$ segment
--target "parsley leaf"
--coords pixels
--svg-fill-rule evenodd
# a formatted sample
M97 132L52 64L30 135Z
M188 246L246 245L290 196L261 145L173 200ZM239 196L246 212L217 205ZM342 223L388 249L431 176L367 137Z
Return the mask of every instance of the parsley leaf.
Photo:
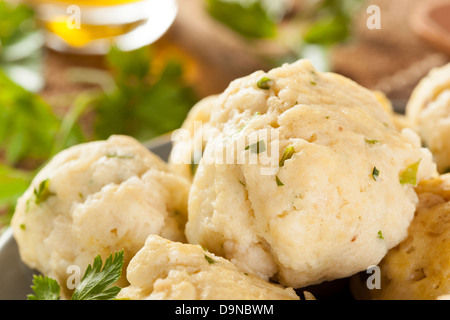
M102 269L102 260L99 254L94 260L93 265L89 265L80 283L75 290L72 296L72 300L105 300L114 299L120 291L120 287L112 285L120 278L124 262L124 252L122 251L115 253L113 257L112 253L107 259Z
M145 141L179 128L182 124L191 108L198 100L194 90L183 77L184 71L181 63L174 59L166 61L161 72L155 72L153 60L154 55L148 46L133 51L125 52L113 47L107 56L108 65L114 77L115 87L113 91L102 93L92 100L91 107L95 116L94 127L94 139L106 139L112 134L123 134L132 136L141 141Z
M38 96L24 89L16 84L0 71L0 151L4 151L7 164L14 165L25 158L43 161L47 159L52 150L55 137L60 125L60 121L49 106Z
M107 300L114 299L121 290L119 286L111 286L120 278L124 263L123 250L113 254L107 258L103 267L100 255L95 258L93 265L89 265L80 283L75 290L70 300ZM26 296L28 300L58 300L60 293L60 286L57 281L46 276L35 276L33 278L33 284L31 287L35 294Z
M363 0L347 0L343 1L327 0L319 2L319 6L316 10L311 22L312 22L305 32L303 38L305 42L314 44L325 45L331 45L345 41L351 36L351 30L354 12L363 4Z
M214 18L232 29L242 35L249 38L272 38L276 36L277 32L277 25L273 18L268 13L260 1L254 1L250 3L247 1L233 0L235 1L223 0L206 0L207 8L208 13Z
M0 165L0 206L4 206L14 205L19 197L26 191L30 184L33 176L29 172L17 169L1 164Z
M14 82L0 70L0 156L2 164L0 166L0 212L14 212L17 199L27 189L40 166L55 153L69 145L64 143L59 144L59 149L55 148L57 139L61 129L61 121L51 108L40 96L25 89ZM67 142L79 141L75 134L75 130L79 128L75 125L66 132ZM6 219L1 218L0 224L9 225L10 217Z
M58 300L60 293L60 287L57 281L46 276L38 275L40 276L34 275L33 278L33 284L31 287L35 294L29 294L27 297L28 300Z
M2 46L8 46L18 42L22 38L24 37L24 32L33 32L36 28L29 20L34 18L34 13L32 9L28 6L23 4L15 5L7 1L0 1L0 21L2 22L0 30L0 38L2 42ZM4 52L0 52L0 57L2 53ZM24 23L25 20L28 23Z
M24 3L15 3L18 1L0 1L0 68L16 83L31 91L36 92L43 88L44 82L42 72L42 63L44 40L44 34L36 22L35 11L32 7Z

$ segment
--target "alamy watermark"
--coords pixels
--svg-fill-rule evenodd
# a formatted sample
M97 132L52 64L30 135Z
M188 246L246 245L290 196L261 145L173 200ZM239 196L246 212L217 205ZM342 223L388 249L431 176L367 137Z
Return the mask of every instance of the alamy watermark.
M71 30L76 29L81 29L81 10L80 6L76 5L71 5L67 7L66 12L68 16L66 22L67 28ZM377 5L371 5L367 7L366 13L370 15L366 21L366 25L368 29L373 30L377 29L377 30L381 29L381 8Z
M369 290L380 289L381 289L381 271L379 266L374 265L367 267L366 272L366 273L371 275L366 279L366 285Z
M66 12L68 16L67 20L66 21L67 28L71 30L76 29L81 29L81 9L79 6L75 5L70 5L69 7L68 5Z
M173 143L181 142L185 142L186 151L180 154L174 153L171 154L171 162L175 164L198 165L201 161L205 164L219 164L240 165L244 164L255 165L259 165L261 175L274 175L277 171L279 167L280 155L280 147L279 130L272 128L266 128L255 131L247 135L243 134L238 130L233 134L226 136L217 132L208 138L204 135L202 121L194 121L194 135L192 136L190 131L185 129L178 129L174 131L171 138ZM208 143L208 147L204 149L205 142L211 142L212 139L216 142Z
M80 267L76 265L71 265L67 267L66 272L69 275L66 281L66 285L69 290L73 290L74 289L78 286L81 281L82 276Z
M366 273L371 275L366 279L366 287L370 290L378 289L377 290L381 289L381 271L379 266L375 265L371 265L366 269ZM71 265L67 267L66 272L69 275L66 281L66 285L69 290L73 290L77 288L81 281L82 277L81 268L76 265Z
M375 5L371 5L367 8L366 12L370 15L367 20L366 25L369 30L373 30L377 29L377 30L381 29L381 10L379 6Z

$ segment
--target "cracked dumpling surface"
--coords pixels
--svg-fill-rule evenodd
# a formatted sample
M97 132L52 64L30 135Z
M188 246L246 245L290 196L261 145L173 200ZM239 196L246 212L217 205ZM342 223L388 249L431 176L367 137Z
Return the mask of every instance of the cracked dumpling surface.
M108 140L91 142L69 148L56 155L37 175L29 188L19 200L12 221L14 236L17 242L21 258L28 266L56 279L61 285L62 289L66 288L67 266L74 265L79 266L82 273L99 253L103 259L115 251L124 250L126 263L144 244L148 234L157 234L178 241L185 241L184 226L186 219L187 201L190 182L171 173L164 162L133 138L125 136L112 136Z
M292 288L286 288L267 282L254 275L244 273L229 261L206 251L198 245L186 244L171 241L155 235L150 235L147 240L144 247L133 257L127 269L127 276L130 286L123 288L117 297L121 299L141 300L145 299L158 300L299 300L298 296Z
M215 101L209 123L219 131L206 143L204 154L195 175L189 197L186 237L190 243L199 244L211 251L230 260L243 270L256 274L265 279L275 279L284 285L298 288L348 276L379 263L389 249L395 246L405 238L418 200L414 188L416 182L438 175L429 150L422 148L420 138L410 129L398 130L392 122L390 115L372 92L341 76L331 73L319 73L308 61L300 60L265 73L261 71L235 81ZM268 86L257 86L260 79L269 79Z
M450 72L450 64L434 69L423 79L422 79L413 92L406 108L406 118L409 123L419 134L422 138L424 143L430 150L434 156L439 172L444 173L450 170Z
M379 290L370 290L371 299L386 300L423 300L448 299L450 292L450 175L446 174L438 178L421 182L417 189L420 199L417 211L408 231L408 237L396 247L391 249L379 265L381 272L381 285Z

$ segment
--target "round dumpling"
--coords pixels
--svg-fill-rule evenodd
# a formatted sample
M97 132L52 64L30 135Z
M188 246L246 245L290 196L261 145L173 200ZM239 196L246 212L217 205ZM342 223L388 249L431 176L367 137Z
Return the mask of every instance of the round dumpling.
M445 66L433 69L428 76L423 79L414 90L406 108L406 118L410 124L419 134L422 138L424 143L430 150L434 156L439 172L444 173L450 171L450 72L450 63Z
M37 175L29 188L19 200L12 221L12 226L22 260L30 267L58 281L61 285L64 295L66 291L67 268L72 265L78 266L83 272L98 254L104 259L115 251L124 250L125 264L143 246L148 235L157 234L176 241L185 241L184 230L187 214L187 202L190 183L185 179L171 173L164 162L133 138L125 136L113 136L105 141L96 141L78 145L65 150L55 156Z
M450 174L438 178L421 182L417 189L420 201L414 218L408 230L408 237L396 247L391 249L379 265L381 273L381 281L379 289L357 291L357 299L363 292L366 298L381 300L424 300L447 299L450 292Z
M198 245L186 244L170 241L155 235L150 235L144 246L131 261L127 270L127 277L131 285L123 288L117 297L121 299L142 300L146 299L157 300L299 300L298 296L292 288L286 288L267 282L256 276L243 272L229 261L208 252Z
M409 224L413 218L417 197L414 188L417 182L436 175L436 167L428 150L421 147L420 137L410 129L397 130L389 114L381 104L374 93L339 75L317 72L308 61L301 60L264 73L260 71L233 82L227 90L216 99L209 123L219 130L208 141L193 181L189 197L186 236L190 243L199 244L211 251L228 259L247 272L296 288L302 287L349 276L379 262L390 248L394 247L406 237Z

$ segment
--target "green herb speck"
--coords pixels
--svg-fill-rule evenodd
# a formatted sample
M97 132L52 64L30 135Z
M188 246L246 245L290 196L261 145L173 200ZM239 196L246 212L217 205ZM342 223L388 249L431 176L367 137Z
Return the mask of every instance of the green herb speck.
M196 173L198 166L199 165L192 162L190 166L191 171L191 175L193 175L193 177Z
M45 201L51 196L55 195L54 193L50 192L49 187L50 181L48 178L40 183L38 188L36 189L34 189L35 203L38 205Z
M114 153L115 154L106 154L107 158L111 158L126 159L132 159L135 157L132 155L118 155Z
M276 178L276 182L278 186L284 186L283 182L280 180L278 176L274 177Z
M256 143L249 145L245 148L245 150L249 150L253 153L258 154L266 151L266 146L264 140L261 140Z
M366 138L365 141L366 143L370 145L374 145L380 142L377 140L371 140Z
M206 255L205 255L204 256L206 260L209 264L213 264L217 262L208 256Z
M372 176L375 181L378 181L378 179L380 172L376 167L374 167L372 172Z
M409 184L414 185L414 187L417 183L417 173L421 160L419 160L419 161L411 165L401 172L399 176L399 180L402 185Z
M295 150L293 146L288 146L284 151L281 159L279 163L279 167L283 167L286 160L290 160L295 152Z
M257 83L257 87L264 90L269 90L270 88L271 79L267 77L262 77Z

